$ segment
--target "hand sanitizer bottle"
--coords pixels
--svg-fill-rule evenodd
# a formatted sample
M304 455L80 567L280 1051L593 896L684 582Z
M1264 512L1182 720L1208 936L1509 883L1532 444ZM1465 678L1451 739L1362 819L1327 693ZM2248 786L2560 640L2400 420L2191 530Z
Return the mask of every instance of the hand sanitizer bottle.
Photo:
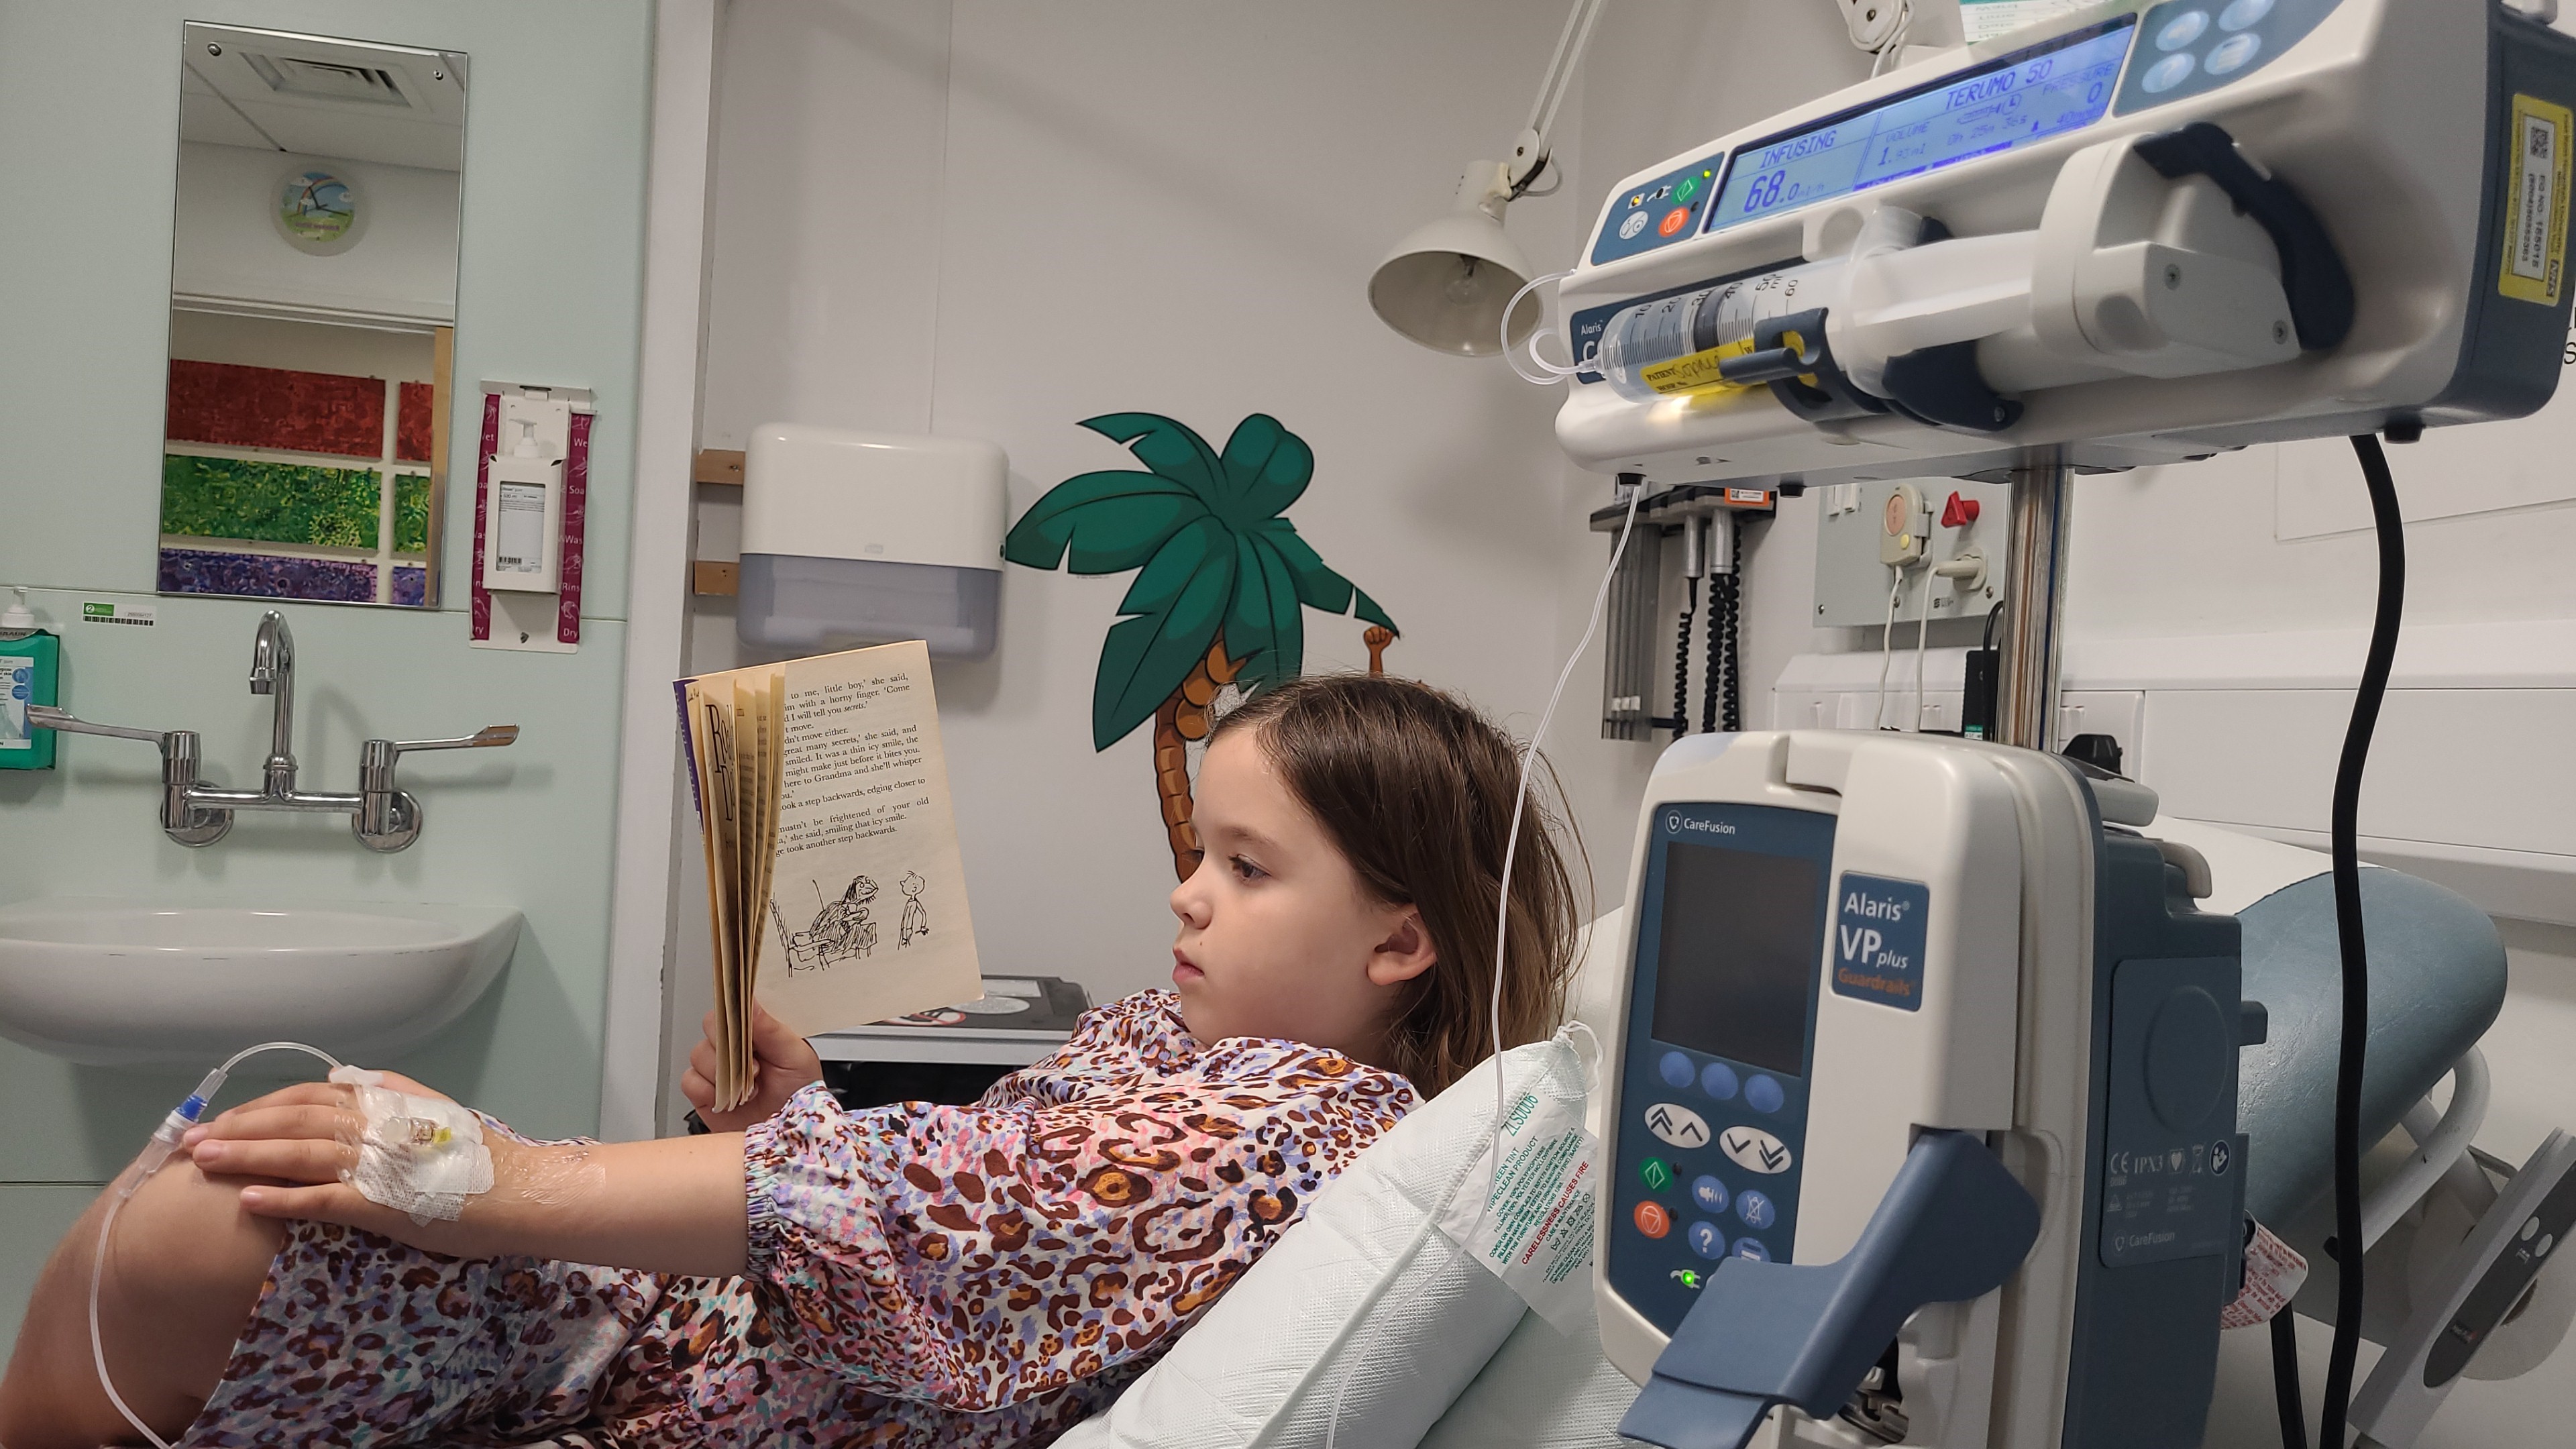
M54 763L55 731L32 728L28 721L29 706L57 703L61 639L39 627L27 605L25 588L17 588L13 605L0 612L0 769L51 769Z

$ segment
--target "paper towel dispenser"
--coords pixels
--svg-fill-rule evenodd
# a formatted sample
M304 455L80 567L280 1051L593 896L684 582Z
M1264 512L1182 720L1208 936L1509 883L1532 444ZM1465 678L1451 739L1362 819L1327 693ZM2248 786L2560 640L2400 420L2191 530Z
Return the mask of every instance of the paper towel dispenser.
M804 651L920 638L938 658L979 658L992 651L997 635L1008 459L993 445L969 440L773 423L755 429L745 462L737 634L746 644Z

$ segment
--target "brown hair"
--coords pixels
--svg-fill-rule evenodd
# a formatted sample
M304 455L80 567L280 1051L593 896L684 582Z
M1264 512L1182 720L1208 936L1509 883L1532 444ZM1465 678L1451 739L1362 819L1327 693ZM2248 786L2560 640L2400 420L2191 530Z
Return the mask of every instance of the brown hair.
M1385 677L1333 675L1299 678L1265 691L1223 718L1211 738L1250 729L1288 788L1325 829L1371 893L1384 902L1418 909L1438 961L1409 985L1388 1031L1393 1066L1428 1097L1442 1091L1491 1054L1494 935L1506 843L1520 771L1519 745L1464 701L1424 683ZM1562 829L1582 856L1569 821L1549 808L1532 782L1514 855L1501 992L1501 1037L1507 1048L1553 1033L1563 1013L1579 923L1575 886L1555 837Z

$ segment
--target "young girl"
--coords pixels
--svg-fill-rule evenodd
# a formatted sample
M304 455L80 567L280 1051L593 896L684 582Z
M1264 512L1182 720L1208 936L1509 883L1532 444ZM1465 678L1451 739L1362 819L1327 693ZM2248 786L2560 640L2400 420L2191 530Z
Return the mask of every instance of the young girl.
M1489 1054L1493 927L1519 762L1510 740L1450 695L1399 680L1335 676L1289 683L1244 705L1215 731L1197 786L1202 863L1174 893L1173 991L1142 992L1088 1013L1064 1048L961 1108L912 1103L848 1113L824 1089L811 1048L763 1017L757 1100L703 1137L619 1144L533 1143L488 1124L494 1183L451 1220L419 1225L342 1184L361 1126L349 1088L317 1083L281 1090L203 1124L118 1219L99 1313L114 1385L156 1434L189 1445L515 1443L586 1429L617 1445L1038 1445L1111 1400L1301 1215L1314 1193L1402 1114ZM90 1365L87 1297L101 1200L58 1248L38 1284L0 1395L0 1442L14 1449L68 1449L137 1441ZM1576 921L1570 878L1533 799L1511 883L1501 1031L1511 1045L1545 1036L1560 1016ZM702 1045L685 1087L704 1112L713 1053Z

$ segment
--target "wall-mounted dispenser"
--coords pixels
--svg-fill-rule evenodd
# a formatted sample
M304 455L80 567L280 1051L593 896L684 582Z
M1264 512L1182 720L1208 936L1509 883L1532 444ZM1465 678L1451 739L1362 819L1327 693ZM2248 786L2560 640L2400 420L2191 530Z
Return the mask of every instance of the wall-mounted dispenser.
M470 638L476 647L571 653L579 644L590 435L595 419L592 394L586 389L486 381L477 473Z
M54 762L54 732L31 724L30 709L57 704L60 657L60 637L41 628L27 604L27 589L15 588L13 603L0 613L0 769L52 769Z
M745 462L737 632L747 645L804 650L922 639L934 657L972 659L989 654L997 638L1008 459L992 444L931 436L851 431L779 423L755 429Z

